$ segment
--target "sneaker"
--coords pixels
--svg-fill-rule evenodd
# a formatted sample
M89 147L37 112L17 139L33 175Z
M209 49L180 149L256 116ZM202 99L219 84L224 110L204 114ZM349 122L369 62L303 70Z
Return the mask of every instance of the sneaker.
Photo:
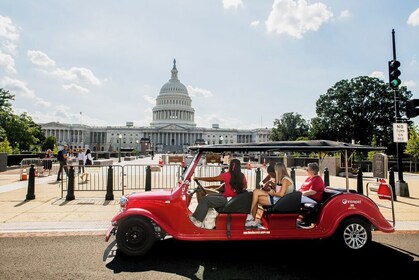
M266 229L263 225L262 227L262 224L259 223L257 226L257 229L262 230L266 230L267 228Z
M246 218L246 221L250 221L254 220L253 216L250 214L248 214Z
M310 229L314 228L314 224L313 223L303 222L299 222L297 223L298 227L299 227L303 229Z
M197 219L192 216L189 216L189 217L191 221L196 227L203 228L204 226L202 222L197 220Z
M258 226L260 223L260 221L256 220L249 220L251 221L246 221L245 226L246 227L258 227Z

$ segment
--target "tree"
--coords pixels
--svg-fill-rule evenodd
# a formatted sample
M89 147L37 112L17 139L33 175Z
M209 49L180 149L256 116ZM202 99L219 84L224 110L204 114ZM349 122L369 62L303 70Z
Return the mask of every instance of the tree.
M9 101L14 100L14 95L9 92L10 91L5 90L2 88L0 88L0 112L6 112L10 114L11 114L12 111L11 102Z
M7 153L7 154L11 154L13 152L9 142L6 137L4 140L5 141L0 141L0 152Z
M368 145L372 142L374 136L376 137L378 146L390 146L393 142L392 124L395 120L394 96L393 92L381 79L364 76L360 76L349 81L343 80L338 82L316 101L316 110L317 116L311 120L311 128L310 135L312 138L333 140L347 142L355 141L357 143ZM401 115L405 116L405 101L409 99L413 94L404 87L399 88L399 96L400 100L399 107Z
M12 115L11 103L9 101L14 100L14 96L8 91L1 88L0 89L0 141L2 142L6 140L7 136L7 132L5 128L5 122L10 115Z
M49 136L47 137L46 137L42 145L42 151L47 151L45 150L51 149L53 151L57 144L57 140L55 136Z
M419 157L419 127L416 125L409 127L409 139L407 143L406 148L404 152L409 155L414 159L415 163L415 172L417 172L417 167L416 162Z
M11 146L13 151L19 150L33 151L37 151L40 143L44 141L45 137L41 130L41 126L33 122L32 118L25 113L24 113L19 116L12 113L11 100L14 100L14 95L10 94L9 91L0 88L0 141L7 139Z
M274 127L272 129L270 137L271 141L292 141L302 137L308 137L309 127L308 123L305 119L304 120L300 114L296 113L289 112L282 115L281 119L275 119L274 123Z

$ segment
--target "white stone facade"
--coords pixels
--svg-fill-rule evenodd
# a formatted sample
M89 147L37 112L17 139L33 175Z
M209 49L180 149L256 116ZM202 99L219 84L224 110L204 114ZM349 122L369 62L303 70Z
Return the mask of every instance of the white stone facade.
M261 128L246 130L242 129L220 128L216 125L212 128L196 127L194 120L195 111L191 105L192 101L185 86L179 80L177 76L176 61L174 60L173 67L171 71L171 79L163 85L156 99L156 105L153 109L153 119L149 127L138 127L130 125L122 126L91 127L86 125L74 124L66 124L55 122L40 124L46 136L56 136L59 145L68 144L70 148L88 147L94 151L117 151L119 147L119 135L121 135L121 149L130 149L143 151L152 149L157 152L187 152L188 146L197 143L217 144L222 143L236 143L269 142L270 128Z

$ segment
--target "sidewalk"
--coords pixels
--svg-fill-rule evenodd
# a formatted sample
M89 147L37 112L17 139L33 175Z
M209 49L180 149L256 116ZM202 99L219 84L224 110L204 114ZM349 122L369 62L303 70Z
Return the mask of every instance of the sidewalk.
M114 200L105 200L105 193L99 192L83 193L83 198L78 198L76 192L76 200L66 201L65 196L61 198L60 186L56 181L56 175L35 178L35 199L26 201L28 181L20 181L20 169L16 168L0 173L0 236L15 233L42 232L54 232L58 233L69 232L97 232L104 233L110 225L110 220L119 210L118 198L116 194ZM419 175L415 174L404 173L404 179L408 184L410 197L402 197L398 196L395 202L396 231L410 231L419 232ZM152 162L150 157L128 162L130 164L158 164L158 155ZM331 186L345 187L345 178L330 176ZM376 182L375 178L368 177L368 172L363 182L365 186L369 182ZM349 179L351 189L356 189L356 178ZM306 178L297 173L297 187ZM389 210L383 209L382 211L386 218L391 219L391 214Z

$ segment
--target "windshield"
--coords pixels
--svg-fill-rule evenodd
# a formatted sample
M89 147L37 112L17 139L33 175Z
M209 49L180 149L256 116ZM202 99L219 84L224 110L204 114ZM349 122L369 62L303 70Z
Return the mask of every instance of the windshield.
M188 164L187 162L187 167L181 176L181 180L184 181L185 181L186 178L188 178L188 174L192 174L190 173L194 170L192 170L196 164L195 163L201 159L202 154L203 153L199 152L195 154L192 159ZM189 181L190 179L191 175L190 177L189 175Z

